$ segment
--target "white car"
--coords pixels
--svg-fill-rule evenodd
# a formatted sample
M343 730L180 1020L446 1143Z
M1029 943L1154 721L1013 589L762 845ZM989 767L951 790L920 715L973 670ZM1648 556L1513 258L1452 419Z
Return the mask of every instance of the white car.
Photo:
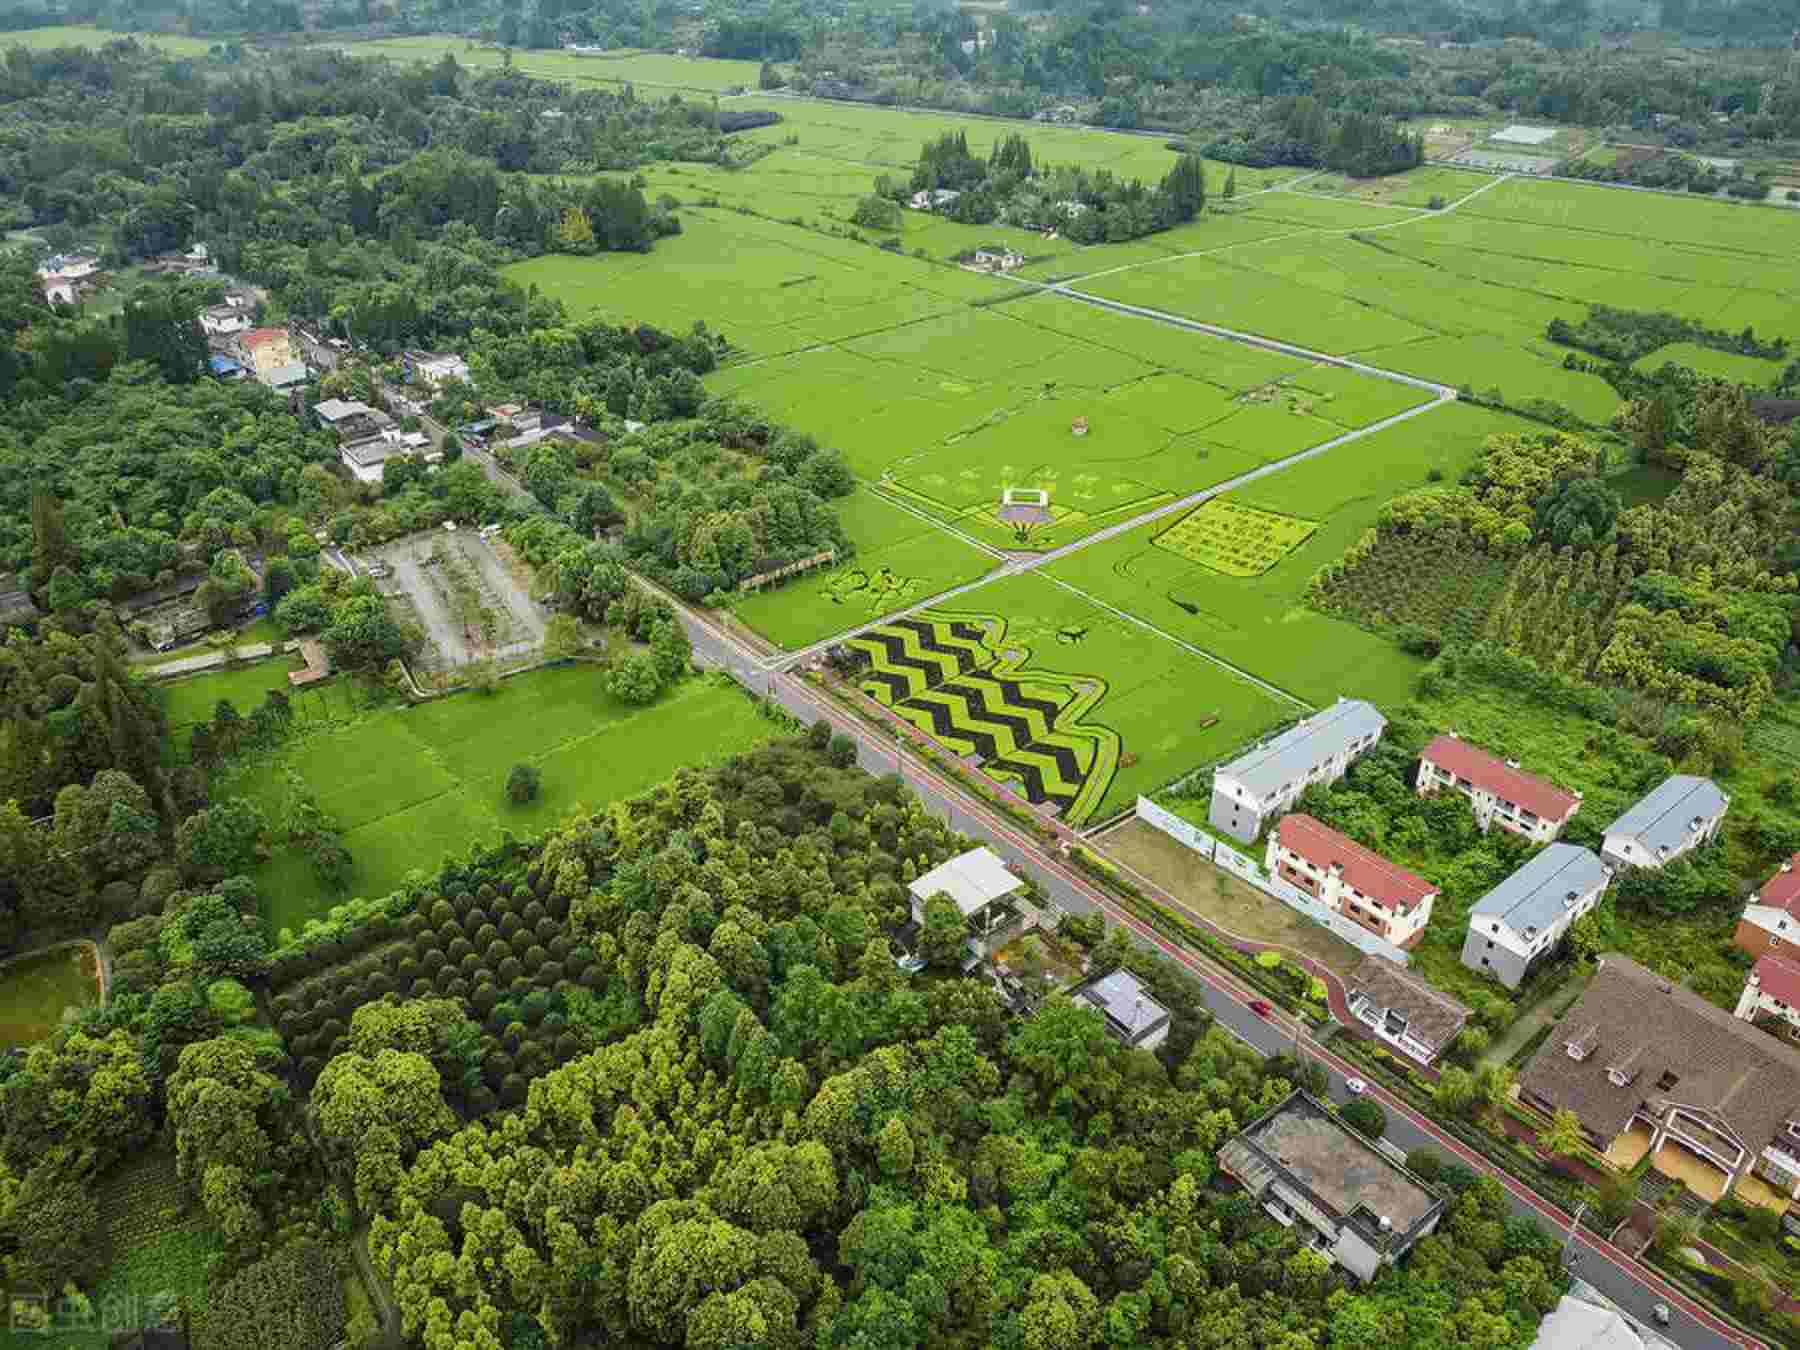
M1667 1304L1659 1302L1653 1306L1652 1313L1653 1318L1659 1325L1666 1326L1670 1325L1672 1314Z
M1367 1083L1359 1077L1350 1077L1345 1080L1345 1088L1350 1094L1360 1096L1367 1090Z

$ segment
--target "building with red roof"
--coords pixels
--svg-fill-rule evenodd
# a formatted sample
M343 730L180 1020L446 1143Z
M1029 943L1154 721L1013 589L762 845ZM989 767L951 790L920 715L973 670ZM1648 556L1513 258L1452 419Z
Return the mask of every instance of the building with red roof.
M1800 959L1772 952L1759 958L1751 970L1735 1010L1736 1017L1752 1022L1765 1015L1780 1019L1800 1033Z
M1503 760L1464 740L1453 731L1432 740L1423 750L1416 790L1424 796L1443 788L1453 788L1469 797L1477 823L1484 832L1496 824L1540 844L1552 842L1580 807L1582 796L1522 770L1518 762Z
M1800 959L1800 899L1800 851L1781 864L1780 868L1750 900L1736 930L1735 939L1738 946L1756 957L1778 951L1796 961Z
M1277 829L1270 834L1265 861L1265 870L1297 887L1397 947L1408 947L1417 941L1429 919L1438 888L1305 813L1291 813L1282 817Z

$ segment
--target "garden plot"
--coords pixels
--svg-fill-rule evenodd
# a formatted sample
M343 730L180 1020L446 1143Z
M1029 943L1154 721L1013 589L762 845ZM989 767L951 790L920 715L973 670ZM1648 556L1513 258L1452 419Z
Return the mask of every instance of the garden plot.
M1152 539L1157 546L1225 575L1243 577L1261 575L1317 531L1317 522L1287 516L1219 498L1208 501L1179 519L1172 527Z
M509 572L488 541L469 531L433 531L399 540L367 555L392 570L376 584L389 601L424 629L429 647L420 660L430 669L441 670L485 660L502 660L522 655L540 645L547 619L544 613Z

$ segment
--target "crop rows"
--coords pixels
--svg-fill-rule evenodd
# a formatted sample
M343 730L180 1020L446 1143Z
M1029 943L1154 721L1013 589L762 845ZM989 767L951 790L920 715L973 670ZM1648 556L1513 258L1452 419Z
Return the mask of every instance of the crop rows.
M887 624L850 643L873 662L862 688L959 755L979 755L989 776L1016 783L1032 804L1052 806L1065 820L1085 820L1104 795L1119 762L1119 738L1108 729L1080 723L1081 715L1105 694L1104 680L1023 669L1030 653L997 650L1005 624L997 619L919 617Z
M1246 506L1223 499L1213 499L1194 509L1153 540L1157 545L1191 561L1232 576L1257 576L1268 570L1317 531L1318 523Z
M554 897L540 901L525 887L504 882L448 897L426 897L414 913L397 922L377 916L359 934L360 956L335 941L281 963L273 978L287 982L271 1003L277 1029L295 1056L300 1077L309 1087L330 1058L349 1049L348 1026L356 1008L387 997L455 999L484 1030L479 1081L445 1084L471 1115L522 1100L526 1082L589 1049L588 1039L567 1024L567 1005L573 990L601 988L605 978L590 949L573 941L566 928L567 901Z

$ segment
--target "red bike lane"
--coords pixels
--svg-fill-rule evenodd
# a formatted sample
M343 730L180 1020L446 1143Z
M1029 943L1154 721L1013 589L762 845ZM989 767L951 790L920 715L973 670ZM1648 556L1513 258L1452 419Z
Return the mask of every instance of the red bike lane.
M1105 915L1151 943L1199 979L1246 1007L1262 998L1257 992L1166 938L1122 908L1075 871L1043 849L1040 841L1026 834L960 786L941 776L922 770L932 790L955 803L965 813L1026 854L1031 863L1073 888ZM1444 1131L1386 1088L1371 1082L1365 1092L1478 1173L1494 1177L1510 1194L1544 1218L1556 1231L1568 1231L1573 1218ZM1580 1237L1589 1250L1729 1342L1754 1350L1768 1350L1764 1343L1725 1323L1608 1241L1588 1232ZM784 672L770 677L878 757L892 751L904 781L904 754L897 742L891 747L873 736L867 725L806 687L805 682ZM1299 1033L1310 1053L1345 1077L1359 1077L1357 1067L1335 1055L1310 1037L1299 1023ZM1273 1025L1295 1031L1297 1020L1280 1015L1264 1018Z

